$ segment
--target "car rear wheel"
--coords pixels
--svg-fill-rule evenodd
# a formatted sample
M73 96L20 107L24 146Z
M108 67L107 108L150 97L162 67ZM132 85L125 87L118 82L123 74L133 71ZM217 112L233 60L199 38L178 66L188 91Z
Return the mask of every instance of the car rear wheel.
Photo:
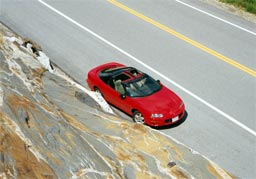
M98 87L94 87L94 91L97 93L101 94L103 96L99 88Z
M138 111L134 111L133 115L132 118L133 116L133 121L136 123L140 124L144 124L144 118L142 114Z

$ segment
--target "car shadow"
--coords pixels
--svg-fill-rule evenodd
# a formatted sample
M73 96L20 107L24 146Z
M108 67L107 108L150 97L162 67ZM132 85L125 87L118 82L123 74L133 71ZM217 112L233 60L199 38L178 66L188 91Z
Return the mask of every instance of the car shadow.
M151 128L158 130L162 130L169 129L177 127L186 121L186 120L188 116L188 114L186 110L185 109L185 113L182 119L173 124L167 125L166 126L152 127Z

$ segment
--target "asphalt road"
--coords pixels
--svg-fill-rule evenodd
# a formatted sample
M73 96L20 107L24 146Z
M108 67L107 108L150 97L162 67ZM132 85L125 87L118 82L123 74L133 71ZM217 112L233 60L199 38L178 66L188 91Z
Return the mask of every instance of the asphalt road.
M120 0L116 1L98 0L58 0L54 1L20 0L0 0L0 20L23 36L33 39L41 45L52 61L61 67L84 86L87 72L93 67L109 61L115 61L137 67L163 82L167 86L177 93L185 102L188 114L186 121L179 126L161 130L165 134L169 135L207 157L240 178L251 179L256 178L256 93L256 24L245 20L199 1L149 0L138 1L134 0Z

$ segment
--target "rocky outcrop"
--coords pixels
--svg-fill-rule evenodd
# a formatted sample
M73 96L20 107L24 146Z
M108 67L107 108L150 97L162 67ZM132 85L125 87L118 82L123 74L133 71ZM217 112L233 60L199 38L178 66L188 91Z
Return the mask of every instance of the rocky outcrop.
M113 114L111 109L102 98L87 90L82 86L74 81L62 71L47 61L47 57L39 47L32 42L20 37L0 23L0 152L0 179L24 178L28 179L41 178L45 179L88 178L92 179L96 178L139 179L157 178L202 179L222 178L229 179L234 177L220 167L199 154L157 131L146 126L131 123Z

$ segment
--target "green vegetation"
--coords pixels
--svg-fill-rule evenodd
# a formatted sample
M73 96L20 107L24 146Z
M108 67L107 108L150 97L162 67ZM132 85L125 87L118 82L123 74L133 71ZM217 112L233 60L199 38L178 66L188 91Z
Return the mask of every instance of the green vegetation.
M245 10L248 12L255 14L256 14L256 0L221 0L219 1L234 5L235 6L236 6Z

